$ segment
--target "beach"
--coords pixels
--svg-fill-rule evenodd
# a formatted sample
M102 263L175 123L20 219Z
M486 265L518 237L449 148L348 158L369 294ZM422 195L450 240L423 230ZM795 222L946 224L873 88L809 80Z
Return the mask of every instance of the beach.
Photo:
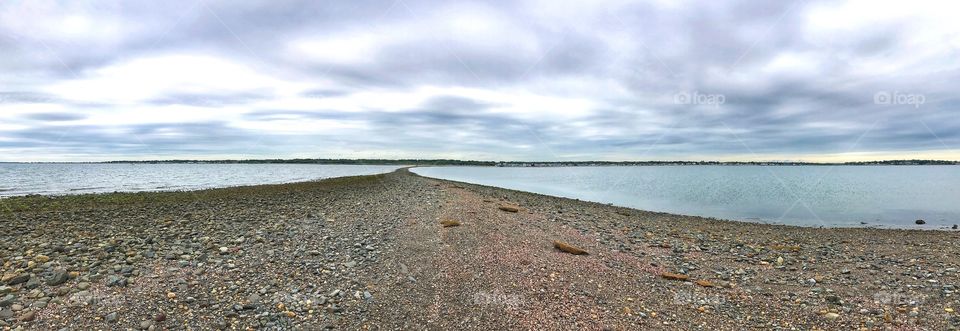
M959 326L960 233L953 231L801 227L748 223L652 212L484 186L420 177L403 168L389 174L336 178L323 181L174 192L120 193L54 197L32 196L0 199L0 257L3 266L0 284L0 328L18 330L205 330L209 329L464 330L515 329L523 330L760 329L954 329Z

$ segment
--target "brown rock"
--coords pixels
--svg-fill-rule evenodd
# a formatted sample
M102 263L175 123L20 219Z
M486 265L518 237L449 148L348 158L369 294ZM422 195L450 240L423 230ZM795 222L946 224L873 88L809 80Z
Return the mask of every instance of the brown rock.
M560 241L553 241L554 247L561 251L576 255L586 255L590 254L587 251Z
M36 317L36 312L34 311L28 311L19 317L19 320L23 322L28 322L33 321Z
M454 220L444 220L439 223L445 228L448 227L454 227L459 226L462 224L458 221Z
M514 213L519 212L519 208L518 207L505 205L502 205L498 207L500 210Z
M705 287L715 287L716 285L711 282L707 280L698 280L697 279L696 284Z
M668 272L665 272L661 273L661 277L672 280L678 280L685 281L689 279L689 276L685 275L672 273Z

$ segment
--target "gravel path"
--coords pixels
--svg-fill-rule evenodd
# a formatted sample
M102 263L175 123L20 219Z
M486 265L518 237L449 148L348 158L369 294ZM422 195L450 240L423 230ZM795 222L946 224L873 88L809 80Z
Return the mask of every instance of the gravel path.
M957 290L959 249L958 232L866 229L819 229L742 223L641 211L489 187L424 178L402 170L384 175L341 178L316 182L167 193L127 193L50 198L28 197L0 200L2 279L0 283L0 325L3 329L78 330L334 329L353 330L452 330L525 329L531 330L748 329L953 329L959 325ZM587 251L587 255L573 255L554 248L556 240Z

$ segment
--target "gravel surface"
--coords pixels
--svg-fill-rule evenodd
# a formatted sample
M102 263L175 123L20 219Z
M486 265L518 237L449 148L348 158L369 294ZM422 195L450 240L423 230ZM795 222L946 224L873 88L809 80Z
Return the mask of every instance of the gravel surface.
M0 200L0 261L0 328L32 330L197 330L220 329L467 330L522 329L532 330L747 329L883 329L900 330L953 329L960 325L958 291L958 232L873 229L821 229L744 223L650 212L416 176L405 170L383 175L340 178L316 182L165 193L126 193L56 197L23 197Z

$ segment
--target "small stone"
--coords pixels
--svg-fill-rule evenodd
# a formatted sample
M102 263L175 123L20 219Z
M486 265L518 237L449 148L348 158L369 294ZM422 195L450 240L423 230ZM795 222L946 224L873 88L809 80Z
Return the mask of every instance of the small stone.
M69 273L65 270L56 270L48 277L46 281L47 285L52 286L57 286L63 284L69 280Z
M446 228L447 227L454 227L459 226L462 224L458 221L454 220L445 220L440 222L441 226Z
M715 285L711 282L707 280L698 280L697 279L696 284L703 287L715 287Z
M673 280L678 280L685 281L689 279L689 276L681 274L677 274L668 272L663 272L662 274L661 272L661 277L666 279Z
M915 221L915 224L920 225L926 224L925 220L919 219Z
M148 329L151 325L152 327L153 322L149 320L145 320L140 323L140 329Z
M83 291L81 290L86 290L90 288L91 284L88 282L81 282L77 284L77 289Z
M110 275L107 279L107 284L105 284L109 287L115 286L119 286L121 287L126 286L128 282L126 278L121 276L114 275Z
M163 313L159 313L155 315L153 319L157 322L162 322L166 320L166 315Z
M18 318L22 322L30 322L36 319L36 312L34 311L27 311Z
M561 241L553 241L553 246L557 249L564 252L576 255L590 255L587 251L571 245Z
M372 295L369 291L364 291L363 294L363 296L365 300L369 300L372 299L373 296Z
M840 317L840 315L836 313L831 312L824 315L827 319L831 320L835 320Z
M177 298L176 294L172 292L168 292L166 295L167 298L171 300L173 300Z
M50 259L48 256L44 255L37 255L34 259L35 262L40 263L45 263L49 261Z
M519 212L519 208L514 206L502 205L497 208L500 210L508 212L515 213Z
M842 300L837 296L835 295L831 295L826 297L826 301L831 304L836 305L840 305L842 304Z
M25 283L30 280L31 277L30 274L22 274L14 276L8 280L7 285L15 285L23 283Z
M229 250L229 248L227 247L220 247L219 250L220 254L228 254Z
M14 315L13 311L11 309L7 308L2 308L4 309L0 309L0 320L8 319L13 317Z

